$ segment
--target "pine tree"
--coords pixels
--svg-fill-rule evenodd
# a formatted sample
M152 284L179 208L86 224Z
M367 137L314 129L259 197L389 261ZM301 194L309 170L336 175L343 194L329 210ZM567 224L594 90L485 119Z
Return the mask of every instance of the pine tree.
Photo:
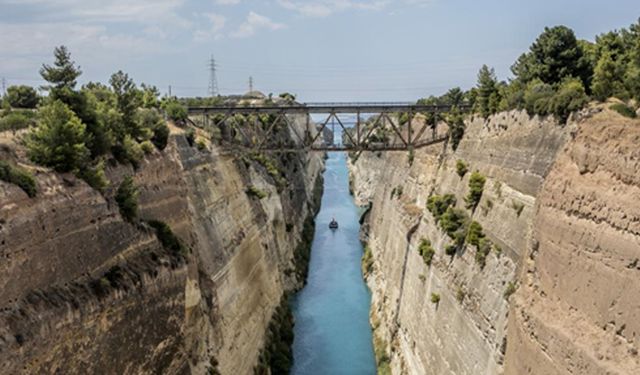
M77 172L85 166L89 158L89 151L85 144L86 137L85 126L77 116L61 101L56 100L50 104L40 108L38 125L27 135L28 154L33 161L39 164L53 168L59 172Z
M478 74L478 91L475 104L477 112L479 112L485 118L494 113L497 109L499 101L497 84L498 85L494 69L490 68L486 65L483 65Z
M135 116L137 108L141 106L141 94L137 89L135 84L131 78L121 70L112 75L109 81L115 95L117 108L122 117L122 121L124 126L124 134L117 134L121 140L126 134L132 135L134 137L139 137L141 129L136 125Z
M53 66L44 64L40 70L40 73L43 79L51 84L43 87L55 95L56 93L66 89L69 90L73 90L77 82L77 79L82 73L79 66L75 67L75 62L71 60L71 55L67 48L64 45L54 48L54 54L55 60Z

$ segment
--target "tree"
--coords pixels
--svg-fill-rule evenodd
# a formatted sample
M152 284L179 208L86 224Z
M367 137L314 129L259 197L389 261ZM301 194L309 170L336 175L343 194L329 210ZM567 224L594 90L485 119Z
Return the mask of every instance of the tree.
M75 67L75 62L71 60L71 55L67 48L64 45L54 48L54 55L55 59L53 67L44 63L40 71L40 73L44 80L45 80L51 84L43 87L51 92L54 99L61 93L66 90L73 90L75 87L77 79L82 73L79 66Z
M10 86L7 90L5 99L11 107L16 108L21 108L32 109L36 107L38 103L39 99L37 93L35 89L29 86L23 85L17 86Z
M622 99L626 99L627 95L626 91L623 85L624 66L614 61L610 51L605 51L600 58L595 68L592 86L592 92L596 99L603 101L612 96L616 96Z
M475 106L476 104L476 110L485 118L497 111L499 103L498 92L498 83L496 78L494 69L490 68L486 65L483 65L478 74L478 86L477 84L478 91Z
M31 131L27 137L28 154L33 161L39 164L53 168L59 172L77 172L88 162L89 152L85 144L85 126L75 114L61 101L57 100L40 109L38 126Z
M529 52L521 55L511 69L515 76L524 83L537 79L549 84L555 84L570 76L580 78L587 87L591 74L588 58L584 56L582 49L577 40L573 31L565 26L557 26L552 28L545 28L543 32L532 45Z
M109 82L115 95L116 107L121 115L121 119L124 126L123 130L125 134L117 134L118 138L121 139L127 134L137 137L141 135L141 129L136 125L135 116L137 108L141 106L141 95L132 79L130 79L128 75L121 71L118 71L112 75Z
M167 115L171 120L175 121L182 122L186 119L188 115L187 108L181 104L176 100L171 100L166 102L164 106L164 110L166 111Z
M145 108L160 108L160 103L159 99L160 93L156 86L152 86L146 85L141 83L142 95L142 106Z

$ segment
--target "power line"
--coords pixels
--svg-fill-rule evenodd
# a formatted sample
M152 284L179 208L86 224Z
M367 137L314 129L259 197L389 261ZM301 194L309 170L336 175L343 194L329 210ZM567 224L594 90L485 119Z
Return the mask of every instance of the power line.
M249 91L250 93L253 92L254 83L253 78L251 75L249 78Z
M216 73L217 65L213 55L212 55L210 59L208 64L210 76L209 79L209 85L208 90L209 96L213 97L219 95L219 91Z
M1 83L2 87L2 96L4 97L6 94L6 88L7 82L5 77L2 77Z

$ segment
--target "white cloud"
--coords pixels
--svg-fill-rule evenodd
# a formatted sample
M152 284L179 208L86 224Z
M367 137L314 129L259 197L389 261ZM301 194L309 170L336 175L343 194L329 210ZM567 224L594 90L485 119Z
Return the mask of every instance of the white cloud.
M215 0L216 4L221 5L235 5L239 4L241 0Z
M204 29L196 30L194 33L194 39L199 42L208 40L213 39L218 39L222 37L220 31L224 28L226 23L226 19L224 16L214 13L207 13L203 15L208 19L210 24L208 28Z
M277 3L284 8L296 12L305 17L326 17L334 13L349 10L364 10L379 11L384 9L393 4L416 5L425 5L435 0L403 0L394 2L390 0L314 0L310 1L294 0L277 0Z
M236 38L243 38L252 36L258 31L262 29L271 30L271 31L276 30L282 29L286 27L286 25L272 21L269 17L263 16L251 11L244 22L239 26L237 30L231 33L230 36Z

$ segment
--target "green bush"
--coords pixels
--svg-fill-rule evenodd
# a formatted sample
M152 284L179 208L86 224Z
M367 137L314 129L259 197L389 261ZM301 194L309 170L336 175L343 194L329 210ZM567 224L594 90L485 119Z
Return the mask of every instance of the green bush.
M484 176L477 171L476 171L471 174L469 185L469 192L465 199L466 206L468 209L475 210L482 196L484 187L486 180Z
M458 159L456 163L456 171L460 178L463 178L464 176L468 171L468 167L466 163L462 160Z
M84 168L80 171L79 176L93 188L101 192L109 185L109 181L106 177L104 169L104 164L102 161L93 166L89 166Z
M35 197L37 193L36 181L32 175L26 170L15 165L10 164L6 161L0 159L0 180L16 185L22 189L29 197Z
M482 226L476 221L472 221L469 227L466 239L466 242L474 246L479 247L481 239L485 237Z
M587 104L589 100L586 94L585 89L581 80L574 78L566 78L561 84L557 92L553 98L551 111L561 122L565 123L571 113L581 109Z
M28 134L26 140L29 157L36 163L53 168L59 172L79 171L89 160L89 151L85 144L86 135L85 131L86 127L74 113L63 103L59 101L55 101L40 109L38 126Z
M551 85L538 80L534 80L529 83L524 94L524 107L529 115L538 115L545 116L552 113L553 98L555 94L555 91Z
M198 138L196 141L196 145L198 150L200 151L204 151L207 150L207 146L206 141L202 138Z
M144 154L150 154L154 151L155 147L153 143L151 141L147 140L140 143L140 147Z
M16 108L23 108L34 109L38 105L39 99L38 95L35 89L29 86L23 85L17 86L11 86L7 88L5 99L11 107Z
M444 230L451 238L456 239L458 244L461 245L460 240L460 234L462 231L462 243L464 243L464 236L466 233L466 228L469 219L466 213L462 210L451 207L449 207L441 217L439 224L442 230Z
M437 293L432 293L430 299L432 303L438 305L441 299L441 298L439 294Z
M465 297L466 297L466 293L464 291L462 287L458 287L457 290L456 294L456 298L459 303L462 303Z
M445 251L446 255L451 256L455 255L457 251L457 247L455 244L451 244L446 246Z
M436 222L438 222L449 207L454 207L456 203L456 197L452 194L446 194L442 196L436 195L429 197L427 204L427 208L435 218Z
M366 275L372 271L374 259L373 261L373 255L370 247L369 246L365 246L363 255L362 260L362 270L364 275Z
M35 112L27 110L27 111L12 110L5 114L4 116L0 117L0 132L9 130L14 131L26 128L36 123L34 118L36 114Z
M492 247L492 242L488 238L484 237L479 240L479 241L475 257L477 263L479 264L481 268L484 268L486 263L486 259L490 252Z
M616 104L612 104L609 108L615 111L621 115L625 117L632 118L636 118L636 112L630 107L622 103L614 103Z
M123 157L131 163L135 167L133 168L138 168L140 163L144 157L144 152L140 144L131 137L132 136L127 135L123 140L122 145Z
M258 199L260 200L266 197L267 197L267 193L260 189L252 185L247 188L246 192L249 197L253 197Z
M422 239L418 248L418 253L422 256L424 261L427 266L431 266L433 258L435 254L435 250L432 246L430 241L426 239Z
M167 146L170 133L169 128L164 122L156 125L153 129L153 135L150 141L160 150L164 150Z
M151 227L155 229L157 237L160 242L165 249L169 251L175 256L180 256L185 257L187 254L187 248L180 240L172 231L170 227L165 223L161 221L153 220L148 222Z
M172 120L178 122L184 122L187 118L188 114L187 109L185 106L174 100L171 100L165 103L164 109L168 117Z
M511 295L516 292L516 286L513 282L509 282L505 290L503 295L506 300L508 300Z
M139 193L137 188L134 184L132 176L127 176L121 183L116 193L115 199L118 205L122 217L127 221L131 222L136 219L138 210L138 195Z
M185 136L189 146L193 147L195 143L196 135L195 129L191 128L186 131Z

